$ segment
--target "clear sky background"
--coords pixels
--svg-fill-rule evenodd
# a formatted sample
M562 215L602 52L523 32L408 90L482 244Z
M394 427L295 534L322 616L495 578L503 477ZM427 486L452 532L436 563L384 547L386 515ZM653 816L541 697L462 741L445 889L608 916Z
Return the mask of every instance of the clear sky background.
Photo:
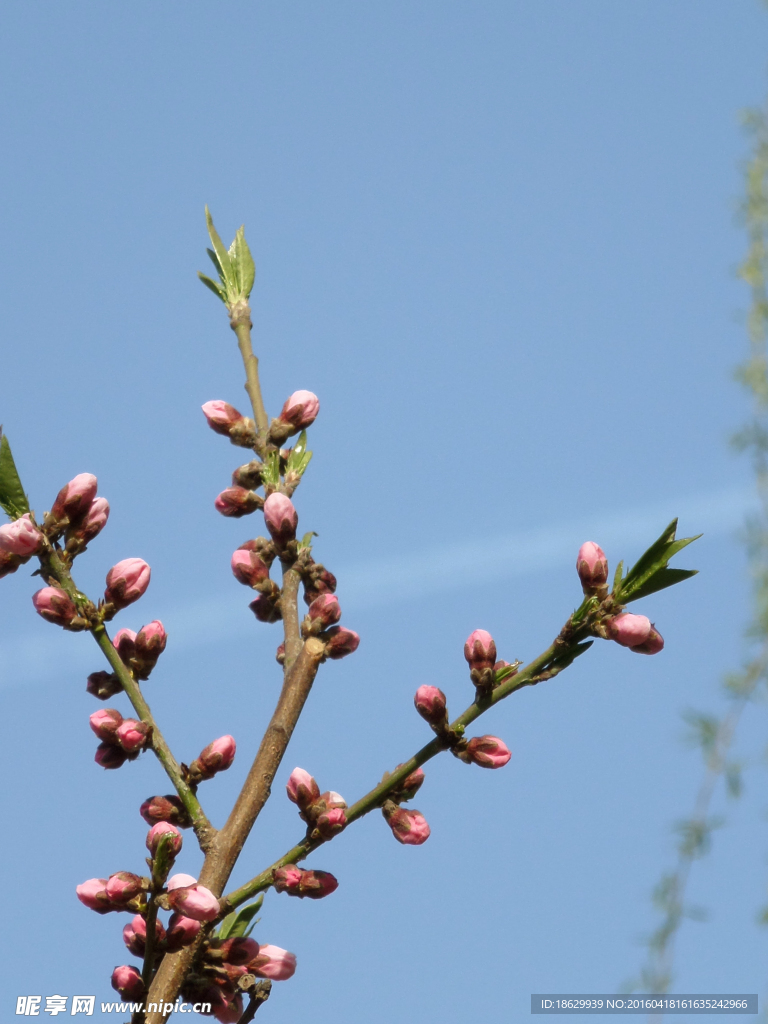
M315 390L323 407L310 438L316 455L297 497L302 530L317 530L316 556L338 575L343 621L363 637L356 655L323 668L266 810L232 881L244 882L295 843L302 829L282 787L296 763L353 801L430 736L410 703L421 682L441 685L455 714L472 699L461 646L472 628L490 629L504 658L531 659L548 644L580 597L574 557L583 539L601 541L612 563L636 557L676 513L684 534L707 532L677 563L703 570L693 582L642 603L668 642L662 655L645 659L601 641L564 676L515 696L482 720L514 749L508 768L488 773L445 757L431 764L417 802L434 830L425 847L401 848L375 813L309 861L339 876L338 893L316 904L269 894L256 938L295 950L300 966L260 1013L274 1024L296 1022L523 1020L531 992L610 992L638 971L654 920L648 893L673 858L672 822L689 811L701 768L681 742L683 708L718 708L721 673L739 663L749 595L742 550L733 536L750 501L750 469L729 451L726 437L746 419L746 402L730 375L747 348L742 316L749 297L733 273L746 245L734 216L748 147L737 116L768 92L768 15L755 0L538 0L335 2L7 3L0 14L3 359L0 414L36 511L49 508L59 487L79 471L95 472L113 508L109 527L77 564L77 583L96 597L111 564L130 555L148 559L154 572L146 598L117 618L115 628L162 618L171 640L146 693L178 757L188 761L212 738L231 731L239 743L235 766L200 792L214 823L223 823L279 690L278 627L256 624L228 567L233 548L263 530L260 518L226 521L212 507L240 456L206 427L200 404L221 397L245 409L241 365L223 308L194 278L206 266L203 206L207 201L226 240L243 220L257 263L253 331L270 413L297 387ZM88 636L65 634L36 617L29 598L39 584L24 570L0 582L0 698L3 719L5 954L0 962L1 1016L12 1015L17 994L91 994L110 1000L110 970L127 961L117 916L98 917L77 904L73 887L83 879L144 866L143 798L169 789L149 755L115 773L96 768L85 676L103 665ZM691 899L709 909L708 923L685 923L678 946L676 992L767 992L768 935L754 923L768 880L764 769L755 766L708 859L694 869ZM752 710L738 739L740 755L757 760L764 745L765 711ZM200 865L189 833L178 868L194 874Z

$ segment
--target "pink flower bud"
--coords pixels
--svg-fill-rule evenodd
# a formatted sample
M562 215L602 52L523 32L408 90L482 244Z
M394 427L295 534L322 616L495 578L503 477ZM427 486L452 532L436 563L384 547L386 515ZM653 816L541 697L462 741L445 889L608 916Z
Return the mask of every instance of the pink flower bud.
M341 808L337 807L328 809L318 817L315 824L318 831L324 839L329 840L345 828L346 824L346 818L345 811Z
M133 719L125 719L117 729L116 738L121 748L129 755L139 752L146 747L151 729L147 723Z
M309 773L297 766L290 775L286 788L287 794L290 800L299 806L300 810L307 810L320 796L320 791L316 781Z
M302 898L321 899L335 891L338 887L338 881L331 873L318 870L307 870L301 872L301 878L298 896Z
M237 580L245 585L252 587L266 579L269 575L269 568L259 556L254 551L239 549L233 553L231 561L232 572Z
M218 1007L213 1010L213 1015L220 1024L238 1024L243 1014L243 1004L242 995L237 991L235 995L230 998L225 1007Z
M177 855L181 849L183 841L180 831L173 825L165 821L160 821L151 828L147 836L146 845L153 857L156 855L161 837L165 835L169 835L173 838L170 842L166 840L166 849L170 850L173 856Z
M77 897L82 904L100 914L104 914L116 909L107 895L106 891L107 879L101 878L92 878L76 887Z
M145 953L147 931L145 919L141 915L137 915L123 928L123 940L128 949L133 955L143 958ZM155 926L156 942L162 942L165 938L165 930L161 922L156 919Z
M447 714L446 696L439 688L429 685L422 685L417 690L414 699L414 703L417 711L430 725L439 726L446 722Z
M137 635L133 630L123 628L119 630L114 637L112 642L122 661L127 664L135 653L135 643Z
M320 798L325 805L326 810L336 808L347 809L347 804L343 797L338 793L334 791L328 791L320 795L322 796Z
M189 828L191 824L187 813L180 799L174 795L154 796L144 801L140 808L140 813L144 820L151 826L161 822L169 822L180 828Z
M98 535L107 523L110 511L110 507L107 499L97 496L90 506L83 519L77 523L73 532L87 544Z
M286 892L292 895L299 895L303 871L295 865L288 865L277 869L274 873L274 887L277 892Z
M109 572L106 579L107 587L105 594L105 600L115 605L118 609L125 607L139 599L145 592L150 582L151 570L147 563L138 558L130 558L118 562Z
M229 436L230 429L242 421L245 417L236 409L225 401L215 400L206 403L201 407L210 428L223 436Z
M325 654L327 658L334 660L340 659L357 650L360 640L359 635L353 631L339 626L335 626L327 631Z
M577 571L583 587L587 591L604 586L608 579L608 563L604 551L595 543L590 541L581 545L577 557Z
M304 390L300 390L293 393L286 401L281 411L279 418L282 422L288 424L294 428L294 433L311 425L318 414L320 405L319 400L314 393Z
M111 981L112 986L121 996L124 1000L139 1002L143 1000L146 990L139 971L133 966L123 965L115 968L112 974Z
M292 501L285 495L275 491L267 497L264 506L264 516L267 527L275 543L281 547L295 539L298 522L298 515Z
M421 787L425 778L425 773L420 766L407 776L400 784L398 790L400 795L400 799L407 800L412 799ZM401 764L396 767L401 767Z
M472 763L485 768L493 769L502 767L508 763L511 757L511 753L503 741L496 737L487 735L470 739L467 748L467 753Z
M327 570L315 564L314 570L309 580L305 580L304 587L304 600L307 605L311 604L321 593L334 593L337 588L337 581L335 576Z
M118 693L122 690L122 685L115 674L103 671L99 671L88 676L86 688L87 692L100 700L106 700Z
M97 484L97 479L93 474L84 473L78 475L61 489L55 500L51 513L54 518L60 520L66 518L73 520L85 514L96 496Z
M156 662L160 655L165 649L167 642L167 634L161 621L155 620L142 627L135 639L136 643L136 656L142 660Z
M210 890L203 886L196 884L188 887L177 887L168 892L168 902L171 909L185 916L200 921L213 921L220 913L218 898Z
M127 753L119 747L105 741L100 744L97 748L94 760L98 764L105 769L112 770L120 768L128 758Z
M636 645L631 648L632 652L652 655L658 653L664 648L664 641L662 637L652 624L651 629L647 638L643 643Z
M482 670L488 668L493 668L497 655L496 646L492 637L487 631L478 629L471 633L464 646L464 655L472 670Z
M645 643L650 636L652 627L649 619L645 616L628 613L623 613L609 620L607 626L610 638L622 646L634 648Z
M239 518L252 513L262 506L262 498L254 492L242 487L230 487L221 492L215 500L214 505L219 513L229 518Z
M77 610L74 604L62 589L49 586L36 592L32 598L35 609L39 615L48 621L63 626L68 626L73 618L77 616Z
M0 548L17 556L27 557L36 554L44 546L44 536L31 521L30 514L28 513L10 523L0 527Z
M235 937L223 941L217 948L226 963L235 966L247 966L250 961L259 954L259 945L255 940L249 937Z
M286 652L285 647L285 643L283 642L276 648L276 660L280 665L284 665L285 661Z
M169 920L166 938L166 952L175 952L193 943L200 931L201 925L199 921L174 913Z
M123 721L121 713L115 709L110 708L97 710L89 718L90 727L100 740L114 744L117 742L116 737L117 731Z
M193 886L197 885L197 879L190 875L182 873L177 873L169 878L166 884L166 887L169 892L179 888Z
M117 905L123 905L129 902L143 891L142 879L132 872L122 871L111 875L106 884L105 889L106 894L110 901Z
M280 603L274 597L262 594L249 604L250 609L258 620L265 623L273 623L279 621L282 617L282 613Z
M310 605L307 614L315 628L325 629L337 623L341 616L341 611L338 600L334 594L325 593L318 596Z
M277 981L287 980L295 974L296 964L296 958L294 954L273 945L261 945L257 956L247 965L250 971L257 976Z
M429 838L430 830L428 823L420 812L397 807L385 813L386 820L392 831L395 838L401 843L407 845L421 845Z
M190 774L195 780L209 779L219 772L228 769L233 762L236 751L236 744L234 738L230 735L226 735L210 743L190 765Z

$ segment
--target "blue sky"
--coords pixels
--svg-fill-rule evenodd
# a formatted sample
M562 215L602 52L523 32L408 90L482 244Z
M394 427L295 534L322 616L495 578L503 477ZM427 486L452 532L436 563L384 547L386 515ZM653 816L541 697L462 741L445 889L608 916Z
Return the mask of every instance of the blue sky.
M344 621L363 637L356 656L325 666L235 882L249 878L295 842L301 832L281 787L295 763L353 800L427 738L410 700L421 682L440 684L457 712L472 696L460 648L472 628L490 629L503 657L530 659L547 645L579 598L573 560L582 539L601 541L612 562L634 558L676 513L683 533L706 533L679 561L703 570L690 584L643 602L668 642L661 656L642 659L602 642L564 676L514 697L484 719L514 750L503 772L471 771L450 758L432 764L417 802L434 829L424 848L401 849L373 814L311 861L340 877L339 891L317 905L269 895L258 937L297 952L300 969L262 1011L273 1021L437 1021L528 1016L531 992L611 991L640 967L640 937L653 926L648 893L673 856L669 825L690 807L700 769L680 740L683 708L718 708L718 678L739 661L749 599L743 554L733 535L750 502L750 471L726 446L747 410L730 372L747 348L742 316L749 296L734 275L745 245L735 217L747 144L737 115L768 92L768 15L754 0L438 2L26 4L10 1L0 15L3 359L0 414L35 509L48 509L59 486L78 472L95 472L113 508L109 526L76 566L79 585L97 595L113 562L139 555L154 568L149 593L116 624L133 628L160 617L171 640L146 693L179 757L189 761L214 736L233 731L240 748L234 768L202 791L214 821L223 821L278 691L277 628L255 624L228 567L232 548L261 530L258 520L224 521L212 508L239 456L206 428L199 405L219 397L245 408L239 357L222 308L194 277L205 265L204 203L228 240L243 221L257 262L253 333L270 413L297 387L316 391L323 407L310 436L315 457L297 499L302 528L317 530L316 554L337 576ZM16 939L0 966L1 999L11 1007L17 994L91 993L108 1000L111 968L126 959L116 918L91 915L73 899L78 881L143 865L142 799L167 788L149 757L110 774L94 766L85 675L101 666L96 648L37 619L29 599L37 584L23 571L0 582L0 698L5 725L6 906ZM753 923L768 881L763 769L755 768L708 860L695 868L691 899L710 908L708 923L686 923L679 942L677 991L764 991L768 936ZM743 725L740 754L756 759L763 745L765 713L757 708ZM199 864L188 841L179 868L193 873Z

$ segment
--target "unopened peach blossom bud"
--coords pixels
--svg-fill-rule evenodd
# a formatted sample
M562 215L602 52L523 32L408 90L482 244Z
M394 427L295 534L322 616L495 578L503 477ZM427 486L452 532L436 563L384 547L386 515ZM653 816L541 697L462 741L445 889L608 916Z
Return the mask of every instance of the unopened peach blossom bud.
M213 1010L213 1017L221 1024L238 1024L243 1014L243 1001L241 993L237 992L227 1000L227 1005L223 1007L218 1007Z
M174 913L169 920L166 936L166 952L175 952L193 943L201 930L201 923L193 919Z
M284 665L285 661L286 654L285 643L283 642L276 648L276 660L280 665Z
M286 788L288 798L302 810L308 809L320 796L319 786L313 777L303 769L296 767L290 775Z
M319 400L314 393L304 390L295 391L286 401L279 416L280 421L293 427L294 433L311 425L314 421L318 414L320 405Z
M122 871L111 875L106 884L105 890L110 901L117 905L123 905L129 902L143 891L143 883L141 877L131 872Z
M286 892L292 895L299 895L303 872L300 868L295 865L288 865L277 869L274 873L273 883L276 891L280 893Z
M115 968L111 977L111 985L121 996L124 1000L138 1002L142 1001L146 993L145 987L140 974L136 967L129 965L123 965Z
M445 694L439 688L429 685L422 685L417 689L414 699L414 704L419 714L433 727L439 727L447 722L447 706Z
M176 873L167 880L166 887L169 892L178 888L194 886L197 885L197 879L190 875L183 873Z
M115 709L106 708L97 711L90 715L89 720L90 727L100 740L108 742L117 743L116 735L118 729L123 721L121 713Z
M128 758L128 754L120 747L104 740L97 748L94 759L103 769L112 770L120 768Z
M252 513L262 506L263 499L253 491L242 487L230 487L221 492L215 500L214 505L218 512L226 517L233 518L239 518Z
M470 739L467 746L467 754L472 763L482 767L493 769L502 767L508 763L512 754L502 740L496 737L487 735Z
M497 657L496 645L492 637L487 631L479 629L471 633L464 646L464 655L472 670L492 669Z
M105 600L118 608L123 608L139 599L145 592L150 582L151 570L146 562L138 558L130 558L118 562L109 572L106 579L107 585L105 593Z
M337 807L328 809L317 818L315 825L321 836L326 840L330 839L343 830L346 825L346 818L345 811L341 808Z
M254 601L250 602L249 607L254 614L258 621L270 624L281 620L282 616L282 612L280 602L272 596L265 594L260 594Z
M231 569L236 579L245 585L252 586L265 580L269 575L269 568L259 556L254 551L239 549L234 552L231 561Z
M581 545L577 557L577 571L585 592L589 592L594 589L605 586L608 580L608 564L606 556L602 549L596 543L589 541Z
M17 556L28 557L38 553L44 545L44 537L40 530L33 524L29 512L9 524L0 527L0 548Z
M160 655L165 649L167 642L167 634L161 620L155 620L142 627L136 636L136 655L139 659L156 662Z
M133 955L143 958L145 953L147 930L145 919L141 915L137 915L123 928L123 940L128 949ZM155 924L156 943L161 943L165 938L165 929L160 921L156 919Z
M653 624L645 641L631 648L632 652L652 655L658 653L664 648L664 640Z
M393 805L389 806L385 804L383 811L385 818L395 837L399 842L405 845L421 845L429 838L430 830L428 823L420 812L413 810L407 810Z
M216 948L223 961L234 966L245 966L259 953L259 944L253 939L249 937L234 937L222 941Z
M257 976L277 981L286 980L294 975L296 967L296 959L295 955L279 947L267 944L260 946L258 955L247 965L250 971Z
M168 822L175 825L179 828L187 828L192 826L187 813L179 797L175 795L167 795L165 796L154 796L144 801L140 808L140 813L143 819L151 826L161 822Z
M398 788L399 799L406 800L412 799L421 787L425 778L424 770L419 766L403 780Z
M137 753L146 747L151 729L148 723L132 719L124 719L116 733L116 739L122 749L129 755Z
M323 567L316 564L313 568L310 577L304 581L304 600L307 605L311 604L320 594L327 593L334 593L337 588L337 581L335 576Z
M153 826L148 833L146 840L146 845L153 857L157 852L160 841L163 836L170 836L170 840L166 840L166 849L174 856L178 854L182 847L183 838L177 827L170 823L165 821L160 821Z
M88 676L86 688L87 692L100 700L105 700L118 693L123 689L121 684L115 674L104 671L98 671Z
M347 804L343 797L338 792L332 791L327 791L321 794L320 799L324 804L326 810L336 808L347 809Z
M78 520L72 532L84 542L88 543L98 535L107 523L110 511L108 500L102 497L96 497L81 520Z
M634 648L644 643L649 638L652 628L650 620L646 616L629 613L623 613L608 620L607 625L609 637L622 646Z
M298 896L302 898L321 899L335 891L338 887L338 881L331 873L319 870L303 870L301 874Z
M135 654L135 643L137 635L136 632L129 629L123 628L118 631L115 635L112 642L122 661L127 664Z
M357 650L360 642L360 637L356 632L339 626L334 626L325 633L326 642L325 653L327 658L334 660L340 659Z
M217 898L210 890L203 886L196 884L188 887L176 887L168 893L168 902L171 909L185 916L200 921L212 921L219 915L219 902Z
M102 914L107 913L116 909L107 895L106 891L107 879L101 878L92 878L76 887L77 898L86 907Z
M309 606L307 615L311 621L312 629L325 629L336 624L342 615L338 600L334 594L326 593L318 596Z
M278 492L274 492L268 496L264 504L264 516L267 527L276 545L280 547L295 539L298 522L298 514L290 498Z
M28 559L17 556L0 547L0 578L15 573L21 565L25 563Z
M56 587L48 586L36 592L32 598L35 609L39 615L48 621L61 626L68 626L78 613L74 604L64 591Z
M236 751L236 743L232 735L225 735L208 744L197 758L190 764L190 774L193 780L197 781L211 778L217 773L228 769L233 762Z
M230 429L246 419L240 412L227 402L220 400L214 400L206 403L201 407L211 429L224 436L229 436Z
M84 473L78 475L62 488L57 496L51 511L52 516L57 520L68 519L73 520L87 513L96 495L97 487L97 479L93 474Z

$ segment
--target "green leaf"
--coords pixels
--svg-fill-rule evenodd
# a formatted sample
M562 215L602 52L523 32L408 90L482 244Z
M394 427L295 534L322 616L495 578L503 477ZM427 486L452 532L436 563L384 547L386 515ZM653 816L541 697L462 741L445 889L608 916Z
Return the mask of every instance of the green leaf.
M222 301L226 303L226 293L222 286L207 276L198 271L198 278Z
M302 476L308 466L313 454L311 451L307 451L307 431L303 430L293 447L286 464L286 474L293 473L300 477Z
M617 591L622 581L623 564L624 566L623 560L618 563L614 574L613 587L614 592Z
M267 455L263 462L263 467L261 472L263 485L268 493L277 489L280 483L280 462L279 451L273 451Z
M232 937L242 937L250 933L256 922L250 923L263 904L264 898L262 894L254 903L245 906L233 912L223 919L217 933L218 937L223 940Z
M677 518L669 525L629 571L615 592L616 599L621 603L628 603L648 594L672 585L692 575L693 571L677 570L667 570L667 564L672 557L699 537L676 539Z
M315 531L311 531L304 534L298 544L298 550L309 549L311 550L312 542L312 538L318 536L318 535Z
M229 254L214 226L210 212L206 204L205 211L206 221L209 235L219 264L221 276L226 286L228 293L235 291L236 282Z
M239 292L242 297L248 298L252 289L255 279L255 265L244 235L244 226L241 226L238 230L229 252L234 268Z
M578 644L574 647L554 657L550 663L548 668L556 668L558 672L563 670L570 666L577 658L583 654L593 645L594 641L590 640Z
M2 427L0 427L0 505L9 517L14 520L31 511L18 474L7 437L2 432Z

